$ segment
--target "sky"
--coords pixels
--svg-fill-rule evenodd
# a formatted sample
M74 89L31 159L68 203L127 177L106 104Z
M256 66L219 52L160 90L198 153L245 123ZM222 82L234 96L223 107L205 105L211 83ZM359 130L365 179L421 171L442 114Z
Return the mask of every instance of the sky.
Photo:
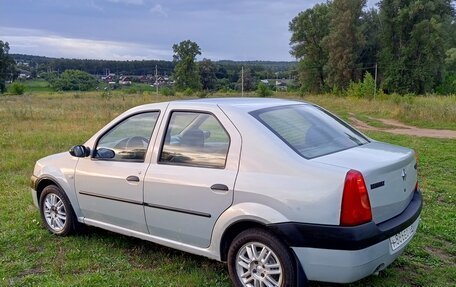
M10 42L10 53L27 54L54 57L89 59L130 60L172 60L172 45L185 40L192 40L200 46L202 53L201 58L208 58L214 60L256 60L289 61L295 60L290 54L288 23L300 12L322 1L318 0L243 0L163 0L159 1L153 0L0 0L0 40ZM376 1L368 0L368 6L373 6Z

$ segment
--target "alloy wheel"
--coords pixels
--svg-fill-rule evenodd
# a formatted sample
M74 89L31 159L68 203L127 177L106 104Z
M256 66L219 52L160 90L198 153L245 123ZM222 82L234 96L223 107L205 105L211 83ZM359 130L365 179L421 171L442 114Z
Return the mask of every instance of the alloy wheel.
M50 193L46 195L43 208L44 217L48 226L55 232L61 232L65 226L66 220L67 222L67 217L64 203L61 198L57 195L53 193Z
M236 272L239 279L242 284L247 287L270 287L281 286L282 280L282 266L276 254L267 246L258 242L248 242L239 249L236 258Z

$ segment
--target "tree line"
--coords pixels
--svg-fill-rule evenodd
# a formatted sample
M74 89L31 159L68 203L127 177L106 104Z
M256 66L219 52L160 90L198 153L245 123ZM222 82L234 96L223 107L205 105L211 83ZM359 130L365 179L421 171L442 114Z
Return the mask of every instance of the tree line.
M256 89L260 79L283 78L290 78L294 76L293 62L242 62L226 61L216 62L205 58L201 61L196 62L196 57L202 54L201 49L197 43L190 40L186 40L173 45L173 63L175 64L173 76L176 89L181 91L188 90L197 91L201 90L210 91L224 89L241 91L241 84L244 91L250 91ZM286 69L281 71L279 69Z
M9 55L18 63L17 69L29 71L33 78L39 76L46 78L54 78L59 75L68 70L79 70L94 75L105 75L108 73L114 73L118 75L133 75L137 76L146 75L154 75L156 67L159 75L166 75L175 78L182 69L193 69L193 73L198 72L199 78L195 75L185 85L191 89L220 90L218 89L233 90L238 89L240 78L241 67L245 67L245 87L247 91L255 88L255 83L261 79L274 78L289 78L295 76L296 62L288 61L232 61L228 60L214 61L205 58L199 61L196 60L196 56L201 55L201 48L194 42L188 40L174 45L176 48L182 45L196 46L199 52L191 57L193 65L189 63L187 57L188 49L181 49L181 59L175 51L173 61L144 60L140 61L126 61L79 59L53 58L48 57L16 54ZM186 64L178 64L182 61L187 61Z
M445 94L456 93L456 27L454 1L448 0L383 0L378 3L376 8L366 9L366 0L334 0L319 4L298 14L289 24L289 29L292 34L290 42L292 55L298 59L299 80L304 91L318 93L337 90L346 90L351 83L362 81L367 74L373 75L377 72L377 82L380 88L387 92L426 94L436 92Z
M15 77L17 72L16 71L15 64L16 64L14 60L9 54L9 44L8 42L4 42L0 40L0 93L4 93L6 89L6 84L5 84L8 79L13 78Z

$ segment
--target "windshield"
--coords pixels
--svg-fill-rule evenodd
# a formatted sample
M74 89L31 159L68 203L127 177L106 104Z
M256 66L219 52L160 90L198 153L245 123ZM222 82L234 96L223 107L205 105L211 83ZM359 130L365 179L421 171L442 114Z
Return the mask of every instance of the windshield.
M300 155L309 159L347 149L357 146L365 144L369 142L364 136L337 118L322 109L318 107L306 104L297 105L269 108L256 111L249 113L273 132L277 136Z

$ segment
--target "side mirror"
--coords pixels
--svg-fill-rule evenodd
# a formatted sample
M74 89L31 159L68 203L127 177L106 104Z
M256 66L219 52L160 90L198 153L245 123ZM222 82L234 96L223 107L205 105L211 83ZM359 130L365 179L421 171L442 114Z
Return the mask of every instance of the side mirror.
M96 150L95 155L96 158L107 159L111 159L115 157L115 152L113 150L106 148L100 148Z
M71 147L69 151L70 154L75 157L85 157L89 156L91 152L89 147L85 147L84 145L77 145L72 147Z

